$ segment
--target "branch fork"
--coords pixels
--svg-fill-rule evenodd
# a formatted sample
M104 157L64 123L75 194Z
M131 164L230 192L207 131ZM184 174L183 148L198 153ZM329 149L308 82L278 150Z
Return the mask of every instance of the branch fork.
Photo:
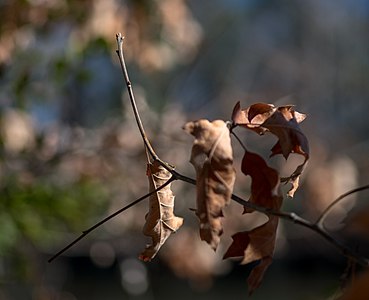
M171 173L171 177L163 184L152 191L146 194L108 216L88 229L83 231L81 235L50 258L47 262L51 262L93 231L114 217L161 190L174 181L180 180L196 186L196 180L179 173L172 165L162 160L157 154L151 144L146 134L136 103L130 79L128 73L124 57L123 48L124 37L119 33L116 35L117 47L116 51L119 59L124 79L128 92L131 104L140 134L149 157L149 161L155 161L159 162L161 166ZM333 207L344 198L350 194L369 189L369 185L365 185L352 190L342 195L332 202L320 216L316 222L312 222L300 216L293 212L284 212L279 210L275 210L260 206L250 202L232 193L231 199L245 207L261 212L269 216L274 216L291 222L304 227L316 233L336 248L343 255L365 267L369 266L369 260L345 245L330 234L324 227L324 221L327 216ZM230 131L240 143L242 147L246 149L233 130L237 126L233 123L229 128Z

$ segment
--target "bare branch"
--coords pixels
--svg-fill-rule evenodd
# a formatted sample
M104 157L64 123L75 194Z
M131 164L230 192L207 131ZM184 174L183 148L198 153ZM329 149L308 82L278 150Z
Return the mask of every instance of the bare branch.
M176 173L173 166L162 160L158 156L152 146L146 134L137 106L135 99L131 81L130 81L125 61L124 57L123 46L123 42L124 38L121 33L117 33L116 38L118 49L116 50L120 63L124 78L127 88L131 104L138 127L143 141L146 148L153 160L158 160L163 167L174 175Z
M113 213L94 225L86 230L83 231L81 235L54 255L48 260L49 264L63 253L69 249L90 233L108 221L121 213L145 199L156 193L168 185L176 179L173 175L172 177L165 182L165 183L154 190L137 199L129 204Z
M110 215L86 230L77 238L49 259L48 262L51 262L78 242L90 233L111 219L155 193L159 191L175 180L180 180L196 186L196 180L186 176L176 171L172 165L160 159L154 150L145 132L136 103L132 87L126 66L123 53L123 38L119 32L116 37L118 48L117 52L121 66L133 110L138 127L145 146L153 160L157 161L172 174L171 178L158 188L150 192ZM313 223L293 213L278 211L259 206L244 199L236 195L232 194L231 199L244 206L263 213L267 215L273 215L304 227L315 232L339 250L345 256L355 261L361 265L365 266L369 266L369 261L365 258L336 239L326 231L323 226L324 220L330 211L332 207L344 198L351 194L364 190L369 189L369 185L366 185L352 190L342 195L330 204L315 223ZM247 152L246 148L236 134L231 130L237 126L232 124L230 131L235 137Z
M133 91L131 82L128 74L124 57L123 48L123 42L124 38L120 33L116 34L116 39L118 47L117 54L119 58L120 63L124 77L130 99L131 104L137 124L142 138L144 142L146 148L153 159L154 160L158 160L158 156L155 152L147 136L143 125L140 116L136 103Z
M345 193L340 196L329 205L322 213L318 219L315 224L316 224L321 227L324 227L324 222L326 218L330 212L333 207L342 200L346 197L354 193L365 190L369 189L369 185L363 185L365 186L358 187L349 191Z
M309 221L292 212L288 212L278 211L263 207L247 201L240 197L232 193L231 199L240 204L244 206L267 215L271 215L276 216L280 218L294 223L309 229L313 231L322 237L336 248L345 256L354 260L358 263L363 266L369 266L369 261L364 257L348 247L341 242L336 239L326 231L325 232L324 228L315 223ZM196 185L196 180L183 175L177 172L173 176L177 179L191 184Z
M343 244L328 233L324 229L318 222L313 223L301 217L294 213L276 211L256 205L237 196L232 194L232 199L242 205L268 215L276 216L307 228L317 233L334 246L344 255L353 259L363 266L368 266L369 264L368 260ZM159 161L161 165L171 173L173 180L180 180L196 186L196 180L181 174L175 170L172 165L160 159L153 149L145 133L144 127L143 127L135 101L131 83L129 79L128 72L125 63L123 53L123 38L119 32L116 36L118 47L117 53L119 58L133 109L140 132L145 145L153 159ZM247 151L246 148L236 134L233 133L233 129L238 126L234 124L230 127L230 131L240 143L243 148ZM369 188L369 186L356 189L350 193ZM330 208L327 208L326 215ZM349 194L340 196L345 197Z
M244 150L245 152L249 152L248 151L246 147L241 140L233 130L234 127L231 127L230 130L231 133L236 139Z
M331 244L337 248L344 256L351 258L358 262L360 265L367 266L369 265L369 261L365 258L337 240L320 226L305 219L292 212L291 213L287 212L277 211L273 210L260 206L254 204L239 197L235 195L232 195L232 199L240 204L253 209L259 212L261 212L267 215L272 215L292 222L307 228L317 233Z

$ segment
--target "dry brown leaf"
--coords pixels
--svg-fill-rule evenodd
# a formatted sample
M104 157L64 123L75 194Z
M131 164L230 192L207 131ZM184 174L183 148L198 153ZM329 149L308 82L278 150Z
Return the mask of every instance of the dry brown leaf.
M271 263L275 246L276 233L278 225L279 218L274 216L269 216L268 222L252 230L238 233L232 236L233 241L223 258L234 257L243 257L242 264L247 264L257 260L261 260L258 266L253 269L248 278L249 290L250 295L261 283L265 272ZM277 171L267 165L263 158L256 154L246 151L242 163L241 170L246 175L250 175L252 179L251 190L251 196L249 201L258 205L275 210L279 210L282 204L283 198L281 195L280 186L279 175ZM253 211L245 208L246 213Z
M273 104L260 103L256 103L245 109L241 109L240 102L238 101L233 110L232 119L234 124L242 126L252 130L259 134L263 134L268 130L260 126L269 116L273 114L276 109Z
M275 209L279 209L282 202L282 198L280 190L280 184L279 173L274 169L268 166L264 159L258 154L247 151L246 150L242 161L241 170L246 176L248 175L252 178L251 189L251 195L249 201L258 205L268 208ZM247 209L245 207L245 212L252 212Z
M272 155L281 154L287 159L290 153L296 153L306 155L309 153L309 148L307 139L300 129L298 120L301 122L305 118L303 114L298 113L298 118L295 117L296 113L292 106L281 106L260 125L266 128L272 133L276 135L280 139L272 149Z
M149 261L154 257L170 235L172 233L179 229L179 228L183 223L183 219L174 215L173 211L174 205L174 196L170 188L170 184L169 184L156 193L150 196L149 202L150 204L149 211L146 217L146 222L143 228L143 232L146 236L150 236L152 239L152 244L147 246L145 250L140 254L139 258L144 261ZM151 192L168 181L171 176L170 172L160 165L159 161L155 161L147 165L147 175L149 179L149 186Z
M299 185L299 179L309 158L309 147L307 139L300 129L298 124L304 120L306 116L295 111L292 106L283 106L278 108L276 112L261 125L267 128L280 139L278 141L272 148L272 156L279 154L281 154L287 159L290 153L296 153L304 156L304 160L302 164L298 165L294 172L290 176L280 179L284 182L289 182L293 185L287 194L292 198Z
M238 101L232 113L232 119L234 124L247 128L256 132L262 134L268 131L272 133L278 137L278 141L271 149L272 153L271 156L282 154L286 160L291 153L296 153L304 156L304 160L302 164L298 165L295 171L289 176L281 179L282 182L290 182L292 186L288 194L292 198L299 185L299 178L309 158L309 146L307 138L302 132L299 125L307 116L296 111L292 105L283 106L276 108L273 105L264 103L256 103L242 110Z
M268 257L263 257L263 258L258 265L253 268L247 280L248 286L248 290L250 297L254 291L260 286L264 277L264 275L269 266L272 262L272 257L266 256Z
M272 262L272 258L275 246L276 231L278 226L278 217L271 216L267 223L250 231L240 232L232 236L233 241L223 258L238 257L243 257L241 264L247 264L255 261L260 260L259 264L253 268L248 277L248 288L250 296L254 291L254 290L260 286L265 272Z
M247 264L264 258L269 256L272 257L274 251L275 243L276 231L278 224L278 217L274 217L270 217L268 222L260 226L249 231L239 232L232 236L233 241L231 245L225 254L223 258L238 257L243 257L241 264Z
M222 210L230 201L231 196L235 179L235 171L233 167L233 153L232 149L229 130L225 122L221 120L210 122L206 119L193 122L188 122L184 127L185 131L193 135L195 138L192 150L190 162L195 167L197 180L197 209L196 213L200 221L200 237L208 243L215 251L218 246L223 229L221 222Z

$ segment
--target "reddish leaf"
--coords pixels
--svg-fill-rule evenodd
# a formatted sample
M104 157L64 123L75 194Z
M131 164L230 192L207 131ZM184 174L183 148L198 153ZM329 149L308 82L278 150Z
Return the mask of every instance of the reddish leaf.
M278 217L274 217L270 217L268 222L260 226L249 231L239 232L232 236L233 241L231 245L222 258L239 257L243 257L241 264L247 264L256 261L268 256L272 257L274 250L275 244L276 230L278 226Z
M244 231L246 232L239 232L235 234L232 236L233 242L224 255L223 258L224 259L232 257L241 257L245 255L245 250L248 246L250 242L249 231Z
M240 264L247 264L255 261L260 260L259 265L255 266L250 273L247 280L248 284L249 294L251 295L255 289L259 287L261 283L266 270L272 262L272 258L275 246L276 231L278 224L278 217L270 217L269 221L263 225L256 228L250 231L240 232L232 236L233 241L223 258L236 257L244 256Z
M278 137L278 141L271 149L272 153L271 156L281 154L287 159L290 153L296 153L304 156L304 162L296 168L296 170L289 176L282 179L282 182L289 182L293 185L288 194L291 198L298 187L299 182L299 178L309 158L309 147L307 139L299 127L299 123L305 119L305 115L295 111L292 105L283 106L276 108L271 104L261 103L254 104L247 108L241 110L239 102L237 103L233 112L232 117L234 124L247 128L260 134L262 134L268 131L272 133Z
M269 266L272 262L272 257L266 256L268 257L263 257L263 258L258 265L254 267L250 273L250 274L247 281L249 294L251 296L254 291L261 285L265 272Z
M282 182L289 182L293 185L287 194L292 198L299 185L299 178L303 171L309 157L309 147L307 139L300 129L298 124L305 119L305 115L295 112L292 106L285 106L277 108L279 109L268 119L261 125L267 128L280 139L278 141L272 148L272 155L281 154L287 159L290 153L297 153L303 155L305 159L302 164L298 165L293 173L289 176L285 178L282 178Z
M262 103L257 103L250 106L247 111L247 117L249 122L254 125L260 125L264 123L275 111L275 109L274 105L270 104Z
M196 213L200 221L200 235L201 239L206 241L215 250L219 243L223 228L221 222L222 210L230 201L231 196L235 179L235 171L233 167L233 153L231 144L229 131L224 121L218 120L211 122L207 120L200 120L195 122L190 122L185 125L184 129L195 137L190 161L195 168L197 176L197 209Z
M278 172L274 169L269 167L262 157L255 153L250 152L246 151L243 158L241 168L242 172L246 175L250 175L252 179L251 188L251 193L250 202L269 208L279 208L281 204L282 199L280 195L280 181Z
M263 134L268 130L265 128L259 126L275 111L275 107L271 104L259 103L254 104L249 107L245 109L241 109L239 101L234 108L232 115L233 124L242 126L252 130L259 134Z
M275 246L276 232L278 225L279 217L270 216L268 222L252 230L238 233L232 236L233 241L223 258L243 256L241 264L247 264L257 260L261 260L260 264L252 270L248 278L249 290L250 295L261 283L265 272L271 262ZM277 171L267 165L263 158L256 154L246 151L242 163L241 170L246 175L250 175L252 179L251 188L251 196L249 201L258 205L275 210L279 210L283 200L280 189L279 176ZM252 210L245 208L245 212L251 212Z
M281 154L287 159L290 153L297 153L302 155L307 156L309 152L309 148L307 139L300 129L298 123L299 119L300 123L304 118L304 115L298 114L299 117L297 121L295 117L295 112L292 106L282 106L277 109L261 126L265 127L272 133L276 135L279 139L276 145L272 149L272 155Z

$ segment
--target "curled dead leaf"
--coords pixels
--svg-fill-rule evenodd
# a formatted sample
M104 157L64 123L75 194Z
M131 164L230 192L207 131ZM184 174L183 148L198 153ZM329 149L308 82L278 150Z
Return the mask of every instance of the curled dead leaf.
M250 106L245 109L241 109L240 102L237 102L234 108L232 115L232 120L234 125L239 125L243 127L247 128L256 132L259 134L263 134L268 130L260 126L271 114L273 114L276 108L271 104L261 103L257 103Z
M173 208L174 210L174 196L170 187L171 184L169 184L156 193L150 196L149 203L149 211L146 217L146 222L143 228L143 234L152 238L152 244L147 246L145 250L140 254L139 258L144 261L149 261L154 257L170 235L172 233L177 231L183 223L183 219L174 215ZM147 165L147 175L149 179L149 185L150 191L152 191L164 184L169 180L171 176L170 172L160 165L159 161L155 161Z
M233 167L233 153L231 145L230 134L226 123L221 120L210 122L206 119L193 122L189 122L184 126L184 130L195 137L190 160L196 171L197 183L197 209L196 213L200 221L200 237L208 243L215 250L219 243L223 228L221 222L222 210L230 201L231 196L235 179L235 171Z
M282 182L291 183L292 186L287 195L292 198L299 185L299 178L303 171L309 158L309 146L307 138L300 129L299 125L307 116L294 110L294 106L290 105L275 108L272 104L260 103L254 104L242 110L238 101L232 113L232 119L234 124L247 128L260 134L262 134L269 131L270 132L278 137L278 141L271 149L272 153L271 156L282 154L286 160L291 153L296 153L304 156L304 160L302 164L298 165L294 172L289 176L281 179Z

